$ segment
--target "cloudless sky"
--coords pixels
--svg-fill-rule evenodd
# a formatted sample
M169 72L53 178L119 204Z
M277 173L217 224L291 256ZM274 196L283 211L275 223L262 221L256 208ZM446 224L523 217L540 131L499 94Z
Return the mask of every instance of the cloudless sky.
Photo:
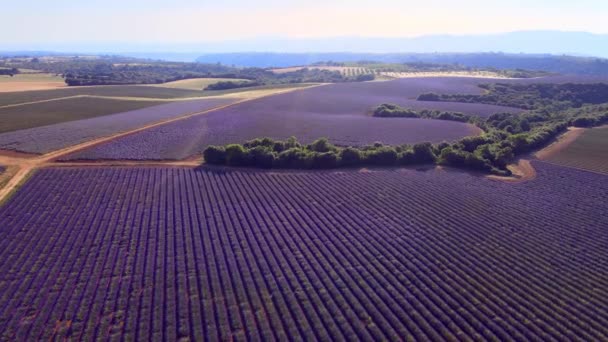
M1 5L3 14L0 24L0 47L26 43L117 42L168 42L179 43L246 39L258 37L325 37L348 36L379 37L406 37L433 34L478 34L528 30L585 31L595 33L608 33L608 0L483 0L440 1L436 0L309 0L305 1L253 0L96 0L29 0L7 1Z

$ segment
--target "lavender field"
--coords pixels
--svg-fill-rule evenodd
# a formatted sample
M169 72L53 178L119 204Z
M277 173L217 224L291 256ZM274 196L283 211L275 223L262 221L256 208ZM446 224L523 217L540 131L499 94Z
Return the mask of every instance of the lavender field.
M327 137L336 144L358 146L379 141L388 144L452 141L471 135L480 134L479 130L471 125L453 122L437 122L428 120L375 118L370 116L370 109L382 103L396 103L407 107L457 111L482 116L487 116L497 112L520 112L520 109L480 104L437 102L423 102L414 100L418 94L431 91L441 93L480 93L481 89L477 87L480 78L435 78L404 79L387 82L347 83L327 85L249 101L202 116L166 125L115 140L69 156L64 160L95 159L168 160L185 158L201 153L208 145L244 142L259 137L270 137L276 139L284 139L295 135L300 141L309 142L322 137Z
M176 102L120 113L87 119L67 122L21 130L0 134L0 149L42 154L97 138L135 129L155 122L178 117L188 114L207 110L236 102L239 99L209 99Z
M269 172L174 168L49 168L38 171L0 211L0 329L4 340L71 339L180 340L294 340L556 340L595 341L608 340L608 276L607 272L608 224L608 182L606 176L535 162L537 179L519 184L506 184L454 171L385 170L330 172Z
M458 122L422 119L378 118L367 116L339 116L312 114L304 115L285 115L277 113L269 115L258 115L246 111L240 112L228 112L219 111L160 126L127 136L63 157L61 160L178 160L201 154L207 146L243 142L260 137L270 137L283 140L295 135L302 143L309 143L321 137L328 137L335 144L349 146L357 146L379 142L390 144L414 143L426 141L434 142L451 141L467 136L480 134L481 130L472 125Z

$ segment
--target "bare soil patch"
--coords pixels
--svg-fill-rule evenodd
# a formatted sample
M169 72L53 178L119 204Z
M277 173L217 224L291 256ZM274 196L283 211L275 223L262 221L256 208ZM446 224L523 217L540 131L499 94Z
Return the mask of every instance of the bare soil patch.
M543 149L539 151L534 154L535 157L541 160L545 160L555 155L567 147L571 144L588 129L582 128L570 127L567 132L563 134L553 143Z

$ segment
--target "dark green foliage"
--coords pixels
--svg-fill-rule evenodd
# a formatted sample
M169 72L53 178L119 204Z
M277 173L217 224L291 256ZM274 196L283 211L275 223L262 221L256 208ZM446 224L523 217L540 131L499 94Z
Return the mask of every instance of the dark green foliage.
M342 149L339 154L340 162L342 166L346 166L347 167L360 165L362 159L361 152L357 149L351 147L347 147L347 148Z
M398 155L394 147L382 146L372 150L368 151L364 154L365 158L364 158L366 163L371 165L386 166L391 166L396 165L397 159L398 159Z
M320 138L315 141L306 147L310 150L316 152L324 153L325 152L334 151L336 147L332 145L327 138Z
M466 137L460 140L459 143L462 147L461 147L463 151L471 152L475 151L476 148L481 145L486 144L492 141L491 139L483 135L479 135L481 136L474 136Z
M420 94L417 98L418 101L439 101L441 100L441 96L435 93L422 93L424 94Z
M227 166L248 166L251 160L247 150L241 145L237 144L233 144L226 146L225 150L226 154L226 158L225 158Z
M605 103L608 96L608 84L603 83L589 84L577 84L573 83L559 84L549 83L527 84L516 84L498 83L496 84L486 84L482 87L488 91L481 95L465 95L461 94L445 95L447 94L427 96L430 94L423 94L417 98L422 101L451 101L471 103L482 103L521 108L529 110L533 110L545 108L550 108L554 110L564 110L570 108L578 108L585 104L594 104Z
M488 161L477 155L469 152L455 149L451 147L447 147L441 151L439 158L439 163L443 165L453 166L460 167L487 172L492 172L492 165Z
M210 146L205 149L205 150L203 154L205 162L209 164L218 165L222 165L226 163L226 151L224 147L218 146Z
M276 152L264 147L259 146L249 150L249 157L247 158L251 165L256 167L263 168L272 168L275 162L276 156Z
M290 148L278 154L278 156L275 165L278 168L304 169L310 169L312 164L312 159L309 152L300 148Z
M20 71L16 68L8 68L0 67L0 75L7 75L12 77L13 76L20 73Z
M219 81L221 82L214 83L207 86L204 90L223 90L241 88L257 86L263 85L261 83L257 82L246 82L224 81Z
M334 168L338 166L338 157L336 153L332 152L327 152L321 153L317 152L312 154L312 160L311 167L314 169L329 169Z
M395 104L383 104L373 109L373 116L380 117L397 117L416 118L420 117L416 111L409 109L403 108Z
M418 111L412 109L400 107L399 105L393 104L381 104L381 105L373 109L372 114L377 117L391 117L414 118L422 118L444 120L462 122L469 122L474 123L474 117L467 115L463 113L446 111L428 110L425 109Z
M431 143L426 142L424 143L420 143L413 145L412 150L415 164L433 163L437 159L433 151L433 147Z

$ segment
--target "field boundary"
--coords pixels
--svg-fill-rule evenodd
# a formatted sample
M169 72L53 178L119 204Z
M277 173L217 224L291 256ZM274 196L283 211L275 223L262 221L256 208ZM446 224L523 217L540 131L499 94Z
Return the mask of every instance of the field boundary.
M135 166L137 162L129 161L103 161L100 163L69 163L57 162L56 159L66 155L122 137L137 133L145 130L197 116L207 114L214 111L234 106L245 102L299 90L322 86L326 84L317 84L300 88L295 88L281 89L273 93L265 94L256 97L244 98L235 102L205 110L191 113L175 118L160 121L130 130L94 139L41 155L37 155L33 157L2 156L0 153L0 164L9 167L16 166L18 169L0 190L0 205L6 202L19 188L28 179L28 175L40 168L52 166L61 166L68 167L72 164L80 164L72 166ZM199 166L201 161L194 159L183 161L150 161L148 165L155 166L161 165L174 166Z
M566 148L570 145L589 128L583 128L569 127L567 132L557 137L554 142L542 149L534 153L534 157L540 160L546 161L549 158Z

